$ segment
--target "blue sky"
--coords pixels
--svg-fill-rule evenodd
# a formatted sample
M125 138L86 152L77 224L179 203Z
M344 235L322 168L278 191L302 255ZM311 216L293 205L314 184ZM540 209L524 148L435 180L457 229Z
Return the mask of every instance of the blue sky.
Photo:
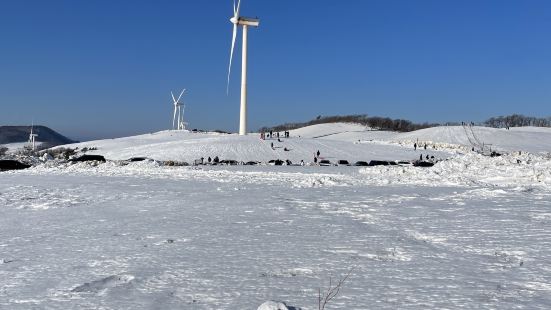
M242 15L261 18L260 28L249 31L249 127L253 130L265 125L309 120L318 115L365 114L409 119L417 122L480 121L492 116L519 113L536 116L551 116L551 1L467 0L457 1L335 0L242 0ZM168 129L172 122L171 90L188 89L186 119L195 128L237 131L239 119L240 41L237 47L229 97L226 93L226 81L232 26L229 20L232 14L232 1L142 0L51 0L8 0L0 2L0 125L29 124L32 119L77 139L112 137Z

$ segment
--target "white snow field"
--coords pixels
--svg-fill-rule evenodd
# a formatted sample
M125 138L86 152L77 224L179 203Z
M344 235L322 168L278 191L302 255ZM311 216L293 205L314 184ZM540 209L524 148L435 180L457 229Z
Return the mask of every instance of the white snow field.
M549 131L532 129L496 130L491 143L499 150L516 150L499 157L489 157L468 151L473 146L454 144L462 138L446 134L465 129L448 127L405 134L382 133L344 124L323 129L303 128L299 138L283 139L282 145L293 148L291 152L274 151L256 136L242 136L167 132L80 144L99 148L95 152L113 160L145 155L160 160L188 160L215 155L238 160L268 160L295 152L291 160L310 160L317 148L329 159L367 160L374 159L415 159L424 149L413 151L410 141L438 143L437 150L430 150L442 160L429 169L405 166L350 167L288 166L207 166L167 167L153 161L131 162L75 163L48 161L26 170L0 173L0 309L255 309L268 300L284 301L288 306L317 310L318 289L350 273L339 294L325 309L551 309L551 163Z
M281 138L282 142L278 142L277 138L261 140L259 134L244 136L210 133L195 133L184 131L165 131L123 138L83 142L63 147L98 148L88 154L100 154L111 160L124 160L134 157L147 157L157 160L170 160L192 162L197 159L217 156L221 159L228 159L240 161L267 161L271 159L288 159L295 163L313 161L314 153L320 150L320 157L334 162L340 159L345 159L351 162L375 160L417 160L421 154L442 158L446 158L453 154L469 152L473 146L478 150L484 146L499 151L522 151L536 153L551 152L551 128L522 127L509 130L472 126L442 126L406 133L401 133L373 130L357 124L336 123L315 125L291 131L291 138L287 139ZM416 152L412 147L416 142L420 145ZM423 148L424 144L428 145L427 150Z
M272 159L288 159L295 163L302 161L309 162L313 161L314 153L320 151L320 157L334 162L340 159L344 159L354 162L360 160L384 159L389 160L410 160L419 158L419 153L414 151L413 147L405 148L397 144L393 144L383 141L373 146L373 141L365 143L357 141L361 138L328 140L328 135L324 138L311 138L299 137L293 133L291 138L287 139L281 138L282 142L278 142L277 138L262 140L259 134L252 134L245 136L211 133L199 133L171 131L160 132L130 137L106 140L92 141L68 145L62 147L97 148L87 154L100 154L111 160L124 160L134 157L147 157L157 160L168 160L185 161L189 163L202 157L206 160L209 156L213 159L216 155L221 159L227 159L241 161L260 161L265 162ZM440 157L447 157L451 152L429 149L423 153ZM365 136L363 132L357 134Z
M0 145L0 146L8 148L7 153L12 154L16 153L26 147L30 147L31 146L29 142L17 142L19 143L14 143L4 144ZM41 142L36 141L35 146L38 147L43 143Z

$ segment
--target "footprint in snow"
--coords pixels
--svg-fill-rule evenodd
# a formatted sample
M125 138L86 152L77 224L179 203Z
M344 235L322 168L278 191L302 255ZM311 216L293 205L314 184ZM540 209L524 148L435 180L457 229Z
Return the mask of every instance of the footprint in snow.
M112 288L117 286L126 284L132 281L134 277L130 275L114 275L98 280L94 281L78 286L71 290L71 292L89 292L96 293L100 291L108 288Z

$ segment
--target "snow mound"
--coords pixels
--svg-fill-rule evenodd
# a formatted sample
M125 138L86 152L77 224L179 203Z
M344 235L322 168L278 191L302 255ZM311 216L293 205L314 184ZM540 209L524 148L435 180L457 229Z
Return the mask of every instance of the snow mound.
M126 284L134 280L134 277L130 275L114 275L98 280L83 284L72 289L72 292L83 292L96 293L106 289Z
M551 188L551 161L548 156L525 153L521 155L515 153L498 157L489 157L474 153L469 153L464 155L454 157L437 163L432 168L421 168L409 166L379 166L360 169L360 173L363 174L368 183L380 185L395 184L413 184L431 186L471 186L475 185L495 187L532 187Z
M474 147L479 150L482 146L500 151L524 151L536 153L541 152L551 152L551 128L527 127L519 127L508 130L501 128L492 128L477 126L439 126L406 133L402 133L389 140L393 141L406 142L411 145L415 142L419 142L419 145L436 143L461 145L469 148Z
M267 301L265 302L256 309L259 310L299 310L301 309L293 307L287 306L284 302L274 301Z
M369 129L369 128L363 125L358 124L354 123L326 123L324 124L318 124L304 127L290 131L290 134L294 136L300 136L306 138L314 138L328 136L348 132L363 132Z

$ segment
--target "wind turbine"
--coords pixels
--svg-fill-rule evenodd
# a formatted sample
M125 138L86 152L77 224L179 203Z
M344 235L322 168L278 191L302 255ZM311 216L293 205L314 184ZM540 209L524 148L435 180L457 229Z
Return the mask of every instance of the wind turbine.
M247 50L248 26L259 27L259 19L243 17L239 15L240 9L240 4L241 0L239 0L237 6L235 4L235 0L234 1L234 15L230 20L233 25L233 31L232 44L230 54L230 60L228 72L227 92L229 93L229 86L234 48L237 35L237 26L243 26L242 59L241 99L240 112L240 118L239 135L247 135Z
M178 125L177 129L180 130L181 122L182 122L181 107L182 103L180 103L180 100L186 89L183 89L178 98L177 100L171 90L171 94L174 106L173 121L173 130L175 129L176 119L177 113L178 115L178 121L177 125Z
M33 133L34 124L34 120L32 123L32 124L28 142L32 145L32 149L34 152L35 148L35 144L36 138L38 135Z

